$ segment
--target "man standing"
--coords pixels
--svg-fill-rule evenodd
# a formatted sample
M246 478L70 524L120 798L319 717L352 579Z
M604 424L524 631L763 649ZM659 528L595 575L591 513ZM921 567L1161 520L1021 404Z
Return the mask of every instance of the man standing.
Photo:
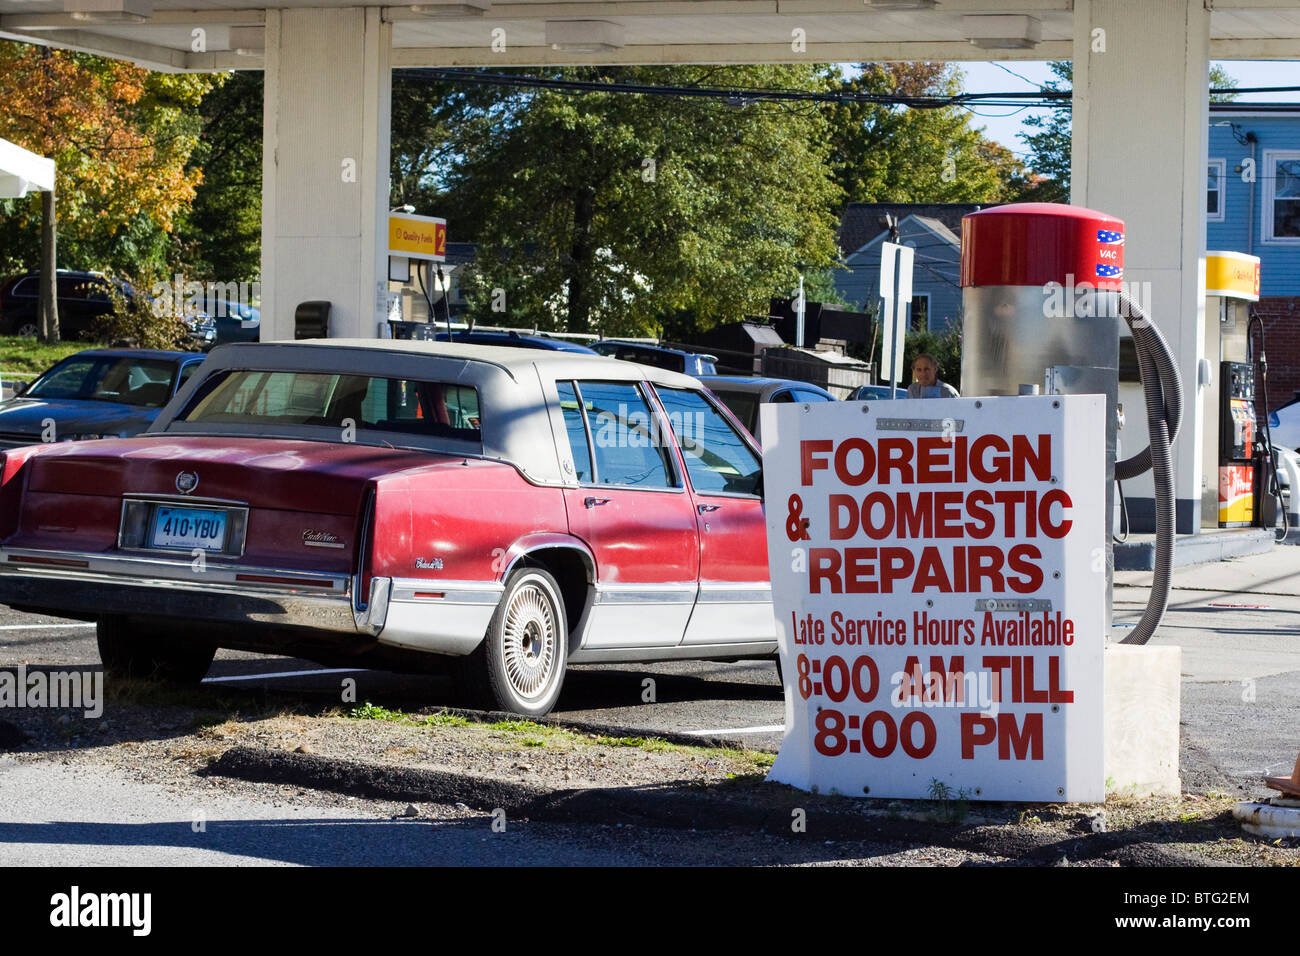
M907 398L956 398L960 396L956 389L938 379L938 365L933 356L927 353L921 353L915 357L913 364L913 381L907 389Z

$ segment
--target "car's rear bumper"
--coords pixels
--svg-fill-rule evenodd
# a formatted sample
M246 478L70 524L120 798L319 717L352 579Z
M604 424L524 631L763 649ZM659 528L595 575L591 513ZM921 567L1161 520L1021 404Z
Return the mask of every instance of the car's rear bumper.
M301 628L373 637L382 626L387 603L380 594L363 609L354 608L352 576L270 568L234 566L205 561L61 551L0 549L0 603L77 616L131 614L190 620Z
M0 603L57 615L91 618L108 615L136 615L188 621L306 630L342 646L376 642L397 648L446 655L466 655L481 642L503 590L499 582L432 581L374 577L364 606L355 600L353 576L162 557L21 549L0 549Z

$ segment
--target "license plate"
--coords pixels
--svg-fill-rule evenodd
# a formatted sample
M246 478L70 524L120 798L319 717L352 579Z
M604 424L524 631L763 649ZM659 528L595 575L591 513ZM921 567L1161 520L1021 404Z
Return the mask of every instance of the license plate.
M186 550L197 548L209 551L222 551L225 545L227 522L227 513L223 511L160 506L156 510L150 541L150 547Z

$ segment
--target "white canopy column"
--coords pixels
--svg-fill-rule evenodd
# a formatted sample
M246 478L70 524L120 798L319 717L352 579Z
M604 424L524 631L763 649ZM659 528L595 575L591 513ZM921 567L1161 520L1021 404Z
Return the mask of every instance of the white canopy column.
M21 198L33 191L48 192L54 190L56 169L54 160L42 157L6 140L0 139L0 198Z
M386 216L388 211L391 90L391 25L382 21L378 6L322 9L300 8L266 11L262 242L262 340L293 338L295 306L306 300L331 301L330 336L375 338L387 291Z
M1175 447L1176 530L1184 535L1198 531L1201 494L1202 412L1197 390L1198 360L1203 356L1204 268L1210 14L1204 0L1074 0L1072 203L1112 214L1126 221L1125 276L1131 293L1138 292L1175 354L1184 391L1183 416ZM1153 487L1148 474L1124 486L1134 530L1154 531ZM1126 457L1147 444L1145 408L1125 408L1126 425L1120 435Z

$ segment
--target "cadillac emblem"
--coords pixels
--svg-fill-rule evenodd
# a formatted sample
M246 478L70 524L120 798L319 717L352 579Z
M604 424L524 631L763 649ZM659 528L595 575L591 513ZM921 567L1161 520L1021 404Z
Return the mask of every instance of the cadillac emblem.
M175 486L178 491L183 494L189 494L196 488L199 481L199 477L196 472L188 472L182 471L177 476L175 480Z
M327 531L311 529L305 529L302 533L302 542L305 546L331 548L340 549L344 548L344 544L336 535Z

